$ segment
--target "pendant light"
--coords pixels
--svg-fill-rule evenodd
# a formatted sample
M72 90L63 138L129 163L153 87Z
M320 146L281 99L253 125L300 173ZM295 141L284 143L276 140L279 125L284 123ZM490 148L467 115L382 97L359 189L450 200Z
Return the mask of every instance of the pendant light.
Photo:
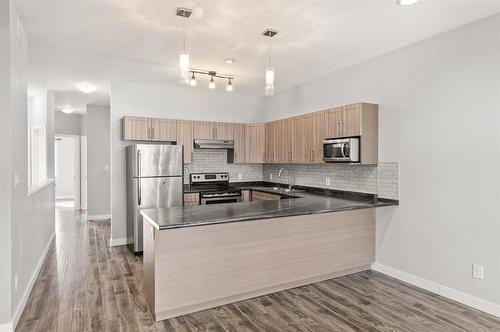
M194 72L192 72L192 75L190 81L190 86L194 86L193 87L197 85L196 77L195 76Z
M231 80L231 78L229 78L228 81L226 88L227 93L228 92L232 92L233 90L233 86Z
M267 67L265 71L265 94L266 96L270 96L274 95L274 88L275 74L274 70L271 66L271 45L270 38L274 37L278 32L279 31L269 28L269 29L264 30L263 35L269 38L268 53L268 60Z
M177 16L181 16L183 19L183 44L182 51L179 52L179 67L180 71L179 78L179 82L183 84L190 84L189 69L189 54L186 50L186 19L190 17L192 10L190 9L178 7L176 13Z
M211 78L210 79L209 84L209 88L211 89L215 89L216 86L215 85L214 77L216 74L217 73L213 71L209 71L209 74Z

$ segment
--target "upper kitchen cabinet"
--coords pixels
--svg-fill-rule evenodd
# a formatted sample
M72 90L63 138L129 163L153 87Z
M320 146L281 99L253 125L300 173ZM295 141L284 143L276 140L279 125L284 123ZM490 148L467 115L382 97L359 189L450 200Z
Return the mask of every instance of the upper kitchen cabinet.
M264 163L266 158L265 159L266 149L266 126L263 124L245 124L245 163Z
M358 103L332 109L326 111L326 138L360 137L360 150L361 154L360 159L360 164L376 164L378 161L378 105L365 103Z
M195 121L193 125L194 139L213 139L232 140L234 139L233 124L231 123L207 122L208 121Z
M194 121L193 124L193 138L196 139L213 139L214 133L214 127L212 122L202 121Z
M176 129L177 137L176 139L177 145L184 145L184 164L188 164L192 163L193 145L193 122L188 120L176 120Z
M176 120L163 119L159 119L153 118L151 121L151 137L153 141L177 141L177 127Z
M214 139L229 140L234 140L234 125L231 123L225 123L215 122L214 124L213 122L214 130Z
M311 134L308 127L308 117L309 116L305 115L292 118L292 163L310 163L310 150L308 142L308 138Z
M122 140L152 140L151 131L151 119L144 117L133 117L127 116L122 118Z
M264 161L267 163L273 163L277 162L275 159L275 135L278 121L271 121L273 122L269 122L265 123L264 127L265 137L265 156Z
M246 157L245 148L245 132L246 128L245 124L234 124L233 126L234 138L234 163L245 163L245 155Z
M323 142L325 138L325 122L326 112L322 111L313 113L307 115L307 135L308 133L307 142L308 152L307 156L310 163L323 163Z

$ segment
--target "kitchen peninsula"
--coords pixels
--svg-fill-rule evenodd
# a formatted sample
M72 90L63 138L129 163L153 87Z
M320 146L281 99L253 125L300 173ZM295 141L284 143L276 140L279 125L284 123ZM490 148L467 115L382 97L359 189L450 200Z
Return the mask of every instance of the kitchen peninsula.
M149 308L157 321L253 297L368 269L375 258L375 207L397 205L399 201L378 199L374 195L346 193L318 190L298 190L290 192L273 184L264 183L257 185L242 185L242 189L277 194L283 197L279 200L198 206L190 206L142 210L144 225L144 290Z

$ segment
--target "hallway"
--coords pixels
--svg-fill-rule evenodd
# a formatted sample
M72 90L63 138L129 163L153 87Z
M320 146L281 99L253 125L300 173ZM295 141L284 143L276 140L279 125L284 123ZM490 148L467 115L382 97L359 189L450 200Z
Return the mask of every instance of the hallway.
M141 291L142 277L142 259L131 254L125 246L109 247L110 221L86 222L85 217L71 208L58 206L56 210L56 240L52 246L17 327L17 331L208 331L388 331L500 331L500 320L442 297L421 290L375 272L368 271L272 294L156 323L152 319Z

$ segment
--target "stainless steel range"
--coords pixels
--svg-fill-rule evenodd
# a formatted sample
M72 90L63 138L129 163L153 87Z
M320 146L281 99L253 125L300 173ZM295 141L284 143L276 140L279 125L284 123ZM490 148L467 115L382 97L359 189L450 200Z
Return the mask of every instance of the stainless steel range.
M241 189L231 188L229 184L229 173L192 173L190 176L190 188L193 190L200 190L200 204L203 205L228 203L236 203L241 201Z

